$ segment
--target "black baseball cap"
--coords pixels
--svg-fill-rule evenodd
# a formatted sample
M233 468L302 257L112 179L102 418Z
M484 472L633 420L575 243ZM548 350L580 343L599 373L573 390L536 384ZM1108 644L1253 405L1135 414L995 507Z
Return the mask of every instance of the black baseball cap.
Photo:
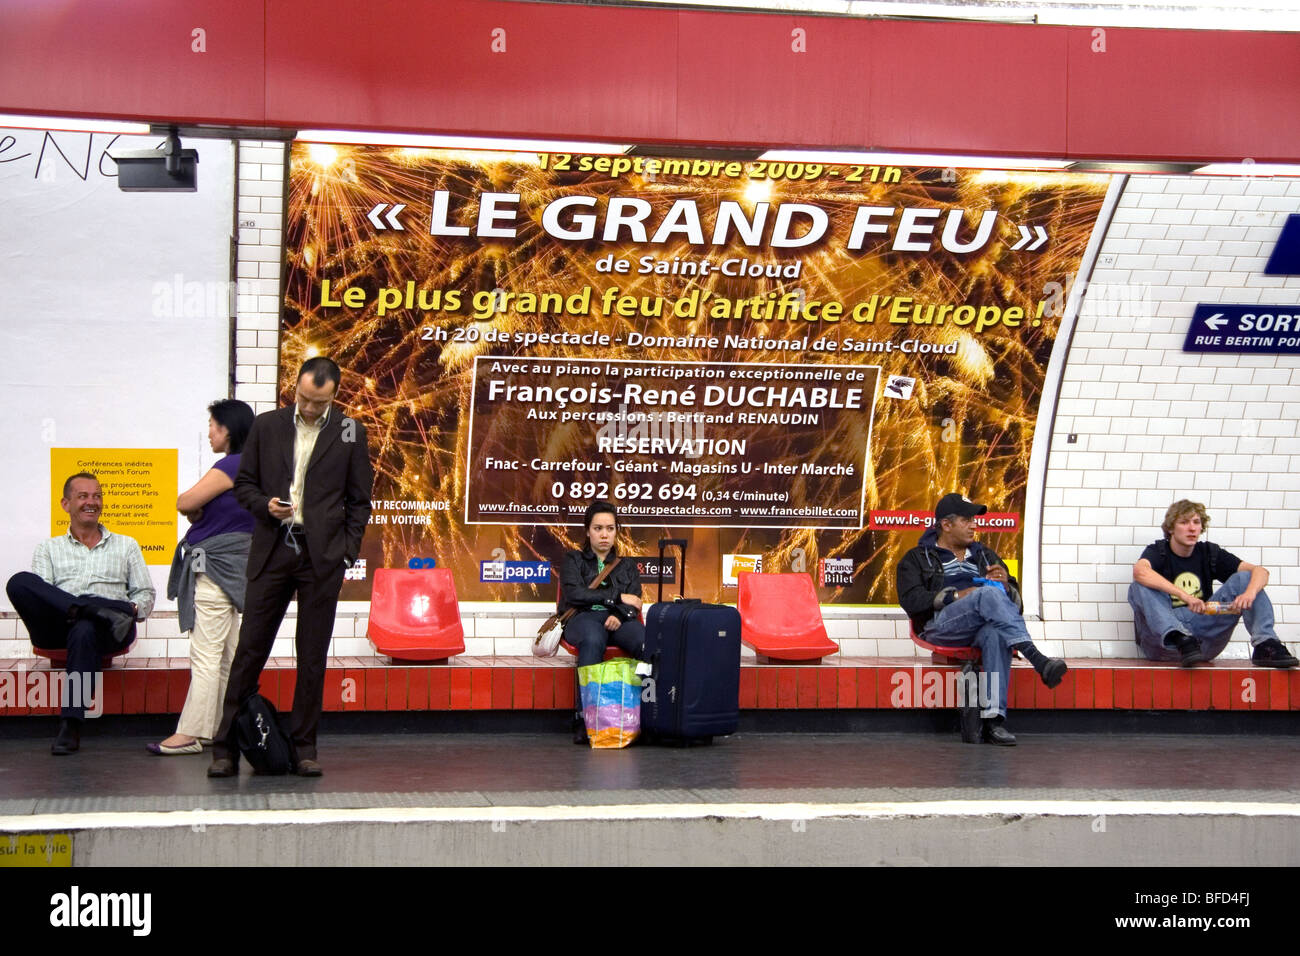
M988 511L987 506L975 503L965 496L958 493L950 493L941 498L934 510L935 521L954 515L970 518L984 514Z

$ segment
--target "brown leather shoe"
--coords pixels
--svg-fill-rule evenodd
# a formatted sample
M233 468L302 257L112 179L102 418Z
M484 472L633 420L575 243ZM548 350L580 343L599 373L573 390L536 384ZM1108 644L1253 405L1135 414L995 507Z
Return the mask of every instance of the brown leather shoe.
M236 776L238 772L238 766L232 759L226 758L215 758L207 771L208 778L220 778Z
M323 768L316 760L308 758L299 760L294 771L298 776L307 777L319 777L323 775Z

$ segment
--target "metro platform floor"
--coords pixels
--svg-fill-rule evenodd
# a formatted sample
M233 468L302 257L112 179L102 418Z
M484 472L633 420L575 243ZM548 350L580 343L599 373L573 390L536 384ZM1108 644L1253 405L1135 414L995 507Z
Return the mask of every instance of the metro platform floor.
M50 737L27 734L0 739L0 816L188 810L278 810L328 808L619 806L646 804L760 804L887 803L941 801L1130 801L1300 804L1300 737L1288 735L1019 733L1017 748L967 745L950 733L738 733L710 746L680 749L637 744L622 751L593 751L561 733L331 733L320 738L321 779L253 776L245 763L238 779L207 779L208 754L157 758L144 745L160 736L107 726L85 735L80 753L62 758L49 754L55 720L42 718Z

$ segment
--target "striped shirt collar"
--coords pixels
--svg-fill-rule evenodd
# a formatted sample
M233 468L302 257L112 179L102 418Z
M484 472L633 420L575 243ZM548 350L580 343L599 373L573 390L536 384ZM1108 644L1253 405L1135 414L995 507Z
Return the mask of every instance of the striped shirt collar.
M113 534L99 522L97 526L101 536L100 540L89 550L93 550L105 544ZM73 533L70 524L64 536L73 544L85 547L83 543L72 534Z

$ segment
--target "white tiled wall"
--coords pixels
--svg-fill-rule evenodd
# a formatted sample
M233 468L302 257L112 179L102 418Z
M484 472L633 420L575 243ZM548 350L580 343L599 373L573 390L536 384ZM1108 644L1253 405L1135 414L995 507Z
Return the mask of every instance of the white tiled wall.
M238 148L238 241L236 266L238 283L235 354L235 398L248 402L258 413L275 408L278 376L278 334L281 318L280 279L283 260L283 213L287 144L276 142L243 141Z
M1090 287L1103 293L1085 300L1065 370L1045 487L1042 562L1044 633L1062 637L1066 655L1116 657L1137 657L1126 594L1133 565L1145 545L1161 536L1159 526L1168 505L1181 497L1203 502L1211 515L1210 537L1243 559L1271 569L1269 589L1284 642L1300 636L1300 543L1295 534L1300 521L1300 358L1185 353L1180 350L1196 303L1300 304L1300 277L1272 277L1261 274L1288 214L1300 212L1300 180L1193 177L1132 177L1128 183L1102 247ZM1224 656L1246 656L1244 628Z

